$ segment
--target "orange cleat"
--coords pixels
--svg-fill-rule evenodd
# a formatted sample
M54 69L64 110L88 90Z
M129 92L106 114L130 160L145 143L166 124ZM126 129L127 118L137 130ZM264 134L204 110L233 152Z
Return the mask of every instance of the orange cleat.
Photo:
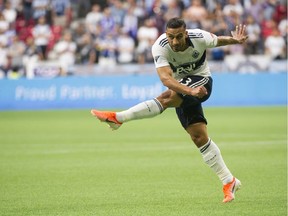
M234 176L232 182L229 183L223 186L223 190L224 196L223 203L227 203L233 201L235 198L235 192L240 189L241 185L241 183L238 179L237 180Z
M112 130L117 130L122 124L116 118L116 112L103 111L95 110L91 110L91 114L96 117L102 122L103 122L107 123Z

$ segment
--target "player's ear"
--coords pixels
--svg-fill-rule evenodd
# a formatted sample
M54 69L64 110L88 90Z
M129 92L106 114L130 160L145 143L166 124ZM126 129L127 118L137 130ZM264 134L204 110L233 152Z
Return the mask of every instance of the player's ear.
M185 38L188 38L188 31L185 31Z

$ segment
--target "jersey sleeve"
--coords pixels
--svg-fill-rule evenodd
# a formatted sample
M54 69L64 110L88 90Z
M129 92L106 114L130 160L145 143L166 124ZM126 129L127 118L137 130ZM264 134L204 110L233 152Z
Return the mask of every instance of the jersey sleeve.
M158 42L159 42L158 40L153 44L152 49L152 54L154 61L155 67L157 68L165 66L169 66L169 63L166 57L166 51L164 47L160 46Z
M207 48L212 48L216 47L218 40L217 36L215 34L208 32L204 30L201 30L201 32L203 35Z

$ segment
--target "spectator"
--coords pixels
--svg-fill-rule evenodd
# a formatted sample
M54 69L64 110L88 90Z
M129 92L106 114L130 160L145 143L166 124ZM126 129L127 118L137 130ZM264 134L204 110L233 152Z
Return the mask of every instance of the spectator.
M117 50L118 52L117 59L119 63L131 63L134 59L135 42L132 37L129 36L128 32L127 32L123 29L119 31L119 35L117 38Z
M215 7L214 11L209 14L209 15L212 21L210 31L216 35L226 35L230 33L227 33L227 27L228 29L226 22L224 18L224 15L222 11L222 7L219 3L215 5ZM224 58L227 51L227 47L219 46L221 47L216 47L210 50L206 50L208 51L206 52L211 54L211 59L215 61L222 61Z
M71 0L72 6L75 6L73 7L74 13L74 17L78 19L82 19L86 17L87 13L91 10L91 4L94 5L90 2L92 1L84 0Z
M274 19L276 23L280 23L281 20L286 19L287 19L287 1L283 2L279 1L275 8L273 16L273 20Z
M265 54L270 55L272 59L277 60L284 59L285 57L285 45L286 47L285 41L281 35L280 34L279 30L276 28L274 28L271 35L268 36L265 41Z
M153 17L158 14L164 14L165 11L166 13L166 6L162 0L154 0L154 1L150 8L148 8L147 13L146 11L147 17Z
M73 40L72 42L72 35L70 31L65 31L67 32L64 32L62 40L61 40L55 44L54 51L55 51L59 61L60 62L61 72L62 75L66 75L72 72L71 67L74 65L76 57L75 53L76 51L76 44Z
M200 25L199 27L203 26L202 25L202 21L206 19L208 15L208 13L204 6L202 5L202 1L200 0L191 0L191 4L189 8L187 10L187 16L188 20L195 23L199 23Z
M272 19L267 20L265 19L264 19L261 24L261 31L262 29L261 34L262 40L265 41L267 37L271 35L273 31L276 27L277 26L276 22Z
M176 0L176 3L180 10L180 17L183 11L186 7L186 5L185 0Z
M251 4L249 8L246 8L245 12L246 16L251 15L255 21L256 23L260 24L262 22L264 14L263 16L263 4L258 0L250 0Z
M136 49L137 59L138 63L142 64L148 61L149 62L153 61L152 56L150 56L150 50L152 45L155 41L158 36L159 33L157 28L154 26L154 22L152 18L147 18L149 19L144 20L144 25L140 26L137 33L138 45Z
M285 55L287 59L288 52L287 50L288 46L287 48L288 40L287 42L288 38L288 20L286 19L282 19L284 20L281 20L278 26L279 31L284 40L286 45L285 48Z
M26 47L23 56L23 64L25 72L27 78L30 79L34 78L34 68L36 63L40 60L41 60L42 56L40 56L40 52L39 52L37 47L35 44L34 38L32 37L28 37L25 42L26 43Z
M217 3L215 8L213 12L211 13L212 15L211 20L212 18L212 21L211 32L217 35L226 35L231 33L227 31L227 29L228 27L226 22L225 19L222 8L221 4Z
M144 1L134 0L126 0L128 1L123 1L123 7L126 11L126 12L130 9L134 10L133 11L133 15L137 17L137 19L141 20L146 14L145 6L149 5L149 4L148 0ZM151 1L153 0L149 0Z
M11 7L17 11L17 12L21 12L22 8L23 0L7 0L6 2L10 1L9 2L11 3Z
M266 0L263 4L263 10L264 8L263 13L264 17L263 17L265 20L269 20L273 19L273 15L274 16L277 3L277 0Z
M101 20L100 19L100 24L101 36L104 37L109 34L109 35L117 33L116 32L116 23L109 7L106 7L103 12L103 16Z
M134 12L135 12L135 7L131 7L130 9L129 7L124 17L123 22L123 31L127 32L131 38L132 37L136 42L137 37L138 25L138 19Z
M12 7L12 6L10 2L8 0L5 4L5 6L2 12L4 16L6 21L8 22L10 27L14 27L15 19L16 21L17 11L13 8Z
M5 73L6 74L8 66L7 51L7 47L9 43L9 37L8 33L9 29L9 22L6 21L4 16L0 11L0 42L1 46L0 47L1 51L1 55L0 56L2 59L0 59L1 62L0 67Z
M23 8L23 14L25 22L25 26L29 25L29 24L34 22L33 17L33 8L32 4L33 0L23 0L23 4L22 2Z
M111 2L112 4L110 6L111 12L113 15L114 20L116 25L121 26L123 26L123 21L126 11L124 10L123 3L119 0L112 0Z
M212 13L216 8L218 3L219 4L220 4L222 8L222 6L218 1L214 0L211 0L209 1L204 1L205 3L206 4L202 3L205 5L205 9L206 8L208 13Z
M64 28L68 27L70 23L71 9L71 7L70 0L53 0L51 1L52 17L52 21L53 25L60 26Z
M48 12L49 4L49 0L33 0L32 3L33 17L36 22L39 18L44 16L47 20L47 16L49 16Z
M12 42L10 46L8 47L7 52L10 62L10 68L9 66L10 71L7 71L19 75L24 74L23 71L23 55L25 51L26 46L22 40L21 42L16 34L12 39Z
M5 42L0 40L0 78L6 76L9 68L8 57L7 47L5 43Z
M33 27L32 32L32 36L34 37L36 46L37 46L40 55L42 60L46 60L47 58L47 49L49 41L50 38L52 34L50 26L46 23L46 18L43 16L39 18L37 24Z
M229 3L223 7L223 13L227 24L228 30L227 28L228 32L229 32L233 30L234 26L238 25L239 23L243 23L242 18L242 16L244 12L243 6L240 4L238 0L229 0ZM234 46L233 44L232 48ZM238 46L237 44L236 46ZM231 48L230 46L229 48ZM240 49L240 46L239 47Z
M163 10L161 10L153 16L154 18L154 25L157 29L158 32L164 32L165 30L165 26L166 22L164 18L164 15L165 11Z
M6 19L3 13L0 11L0 34L3 35L9 30L9 23Z
M86 27L89 33L95 38L100 34L100 22L103 16L103 15L101 11L100 5L96 4L94 4L91 11L87 13L86 18L85 16L85 21Z
M237 23L241 23L240 17L244 14L244 10L243 6L239 3L239 0L229 0L227 4L223 7L223 13L227 18L231 17L235 17L240 21Z
M139 24L143 25L143 22L145 22L145 19L150 18L154 19L154 25L157 29L158 32L162 32L164 30L166 21L165 20L164 15L166 12L167 8L165 2L161 0L154 0L152 5L152 3L147 7L146 16L142 18L144 19L139 19Z
M184 20L186 24L188 29L194 29L199 28L201 27L201 23L199 21L190 19L190 16L187 10L184 10L182 13L182 17Z
M76 43L78 48L78 45L79 47L82 42L82 39L85 34L87 33L91 35L89 31L88 31L86 27L85 22L81 21L78 21L73 23L73 27L70 28L72 33L73 39Z
M91 3L89 4L93 4L92 5L96 3L99 4L102 9L108 7L111 1L112 0L90 0L89 2Z
M248 37L247 41L245 45L245 53L248 54L258 54L259 48L260 48L259 43L261 39L260 37L261 33L260 25L257 24L254 19L252 15L248 15L248 16L246 19L246 30Z
M114 37L115 35L112 31L111 33L107 33L105 36L97 38L95 42L96 42L97 51L98 50L100 50L99 63L99 65L104 66L114 66L116 63L116 57L117 47L116 40Z
M282 36L286 41L287 44L288 29L288 20L286 19L282 19L284 20L281 20L278 26L278 28L280 32L280 33Z
M169 19L176 17L180 17L181 15L181 9L178 5L178 1L176 0L170 0L172 1L168 2L166 12L165 10L164 19L166 23Z
M78 60L79 58L78 63L79 63L87 65L87 64L90 65L95 64L98 60L98 54L92 37L89 33L85 33L78 42L77 46Z

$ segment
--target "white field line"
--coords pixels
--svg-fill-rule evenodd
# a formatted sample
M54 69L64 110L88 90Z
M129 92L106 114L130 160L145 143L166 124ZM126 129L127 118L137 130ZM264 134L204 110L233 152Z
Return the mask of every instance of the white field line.
M130 143L128 147L125 143L122 147L120 142L118 147L112 146L106 146L104 142L100 147L99 144L94 149L90 147L94 144L89 144L89 148L82 147L81 149L64 149L54 150L44 151L46 150L40 151L32 151L26 154L33 155L39 155L37 154L44 155L62 155L74 153L85 153L90 152L88 153L97 152L129 152L152 151L163 151L168 152L166 151L181 150L190 150L192 151L197 150L191 140L191 144L182 142L178 144L180 145L174 144L178 142L173 142L161 142L161 146L156 144L154 145L149 144L149 145L144 147L135 145L134 146ZM230 145L228 146L237 145L250 145L248 146L255 145L287 145L287 140L283 139L268 140L250 141L240 141L226 142L228 141L222 142L217 142L217 144L220 148L224 145Z
M127 149L125 146L121 148L108 148L110 149L105 148L95 149L97 151L117 151L121 152L130 151L158 151L177 150L191 150L196 149L196 147L191 140L191 145L181 142L178 146L174 144L177 142L166 142L167 146L163 145L159 146L156 145L147 147L136 147L138 146L133 147L129 146ZM286 144L287 146L287 140L267 140L263 141L248 141L220 142L216 144L220 146L225 145L252 145L282 145Z

